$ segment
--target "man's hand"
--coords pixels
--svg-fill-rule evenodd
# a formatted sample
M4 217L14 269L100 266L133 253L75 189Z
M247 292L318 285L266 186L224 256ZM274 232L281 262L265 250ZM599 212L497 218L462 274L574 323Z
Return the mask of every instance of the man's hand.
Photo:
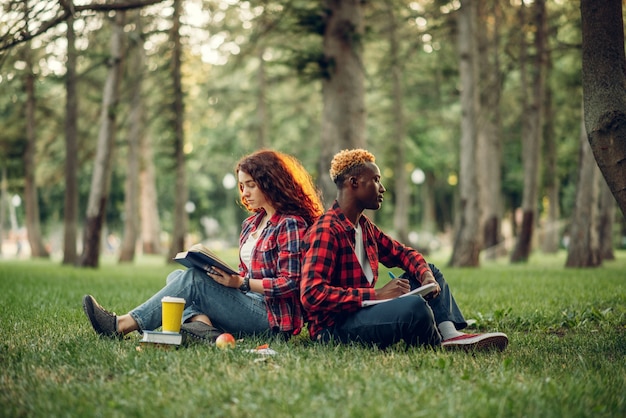
M437 286L436 287L427 297L427 299L435 298L440 295L441 290L439 285L434 277L430 271L428 271L422 275L421 285L423 286L429 284L429 283L433 283Z
M398 297L410 291L410 285L408 279L393 279L380 289L375 290L376 299L390 299Z

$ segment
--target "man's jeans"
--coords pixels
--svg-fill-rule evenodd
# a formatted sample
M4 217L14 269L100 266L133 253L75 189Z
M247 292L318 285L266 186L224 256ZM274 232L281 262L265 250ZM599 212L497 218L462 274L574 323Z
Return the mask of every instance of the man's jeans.
M441 339L437 326L441 322L452 321L457 329L464 329L467 324L451 293L442 273L434 265L429 264L435 278L441 288L441 292L437 298L426 301L423 297L418 295L399 298L383 303L360 309L356 312L340 315L334 326L321 332L318 338L322 342L335 341L343 343L356 342L384 348L404 339L408 345L418 345L435 346L440 345ZM412 289L420 286L416 278L405 273L401 276L409 279Z
M166 281L166 286L141 305L132 310L129 314L135 319L141 330L153 330L162 325L162 314L161 299L165 296L181 297L185 299L186 303L183 315L183 322L192 317L199 314L207 314L214 326L222 330L239 336L244 335L261 334L270 332L267 312L263 296L252 292L245 294L237 289L226 287L216 282L200 269L191 268L187 270L176 270L169 274Z

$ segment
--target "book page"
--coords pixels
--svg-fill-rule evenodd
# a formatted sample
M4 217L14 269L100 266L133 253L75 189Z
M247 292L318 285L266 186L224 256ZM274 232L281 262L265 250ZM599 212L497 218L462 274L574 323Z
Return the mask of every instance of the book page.
M201 244L195 244L187 251L178 253L174 258L175 261L189 268L196 267L211 273L215 273L214 267L218 268L229 274L238 274L236 269L231 267L212 252Z
M199 243L192 246L189 250L189 251L194 252L198 252L203 254L225 266L228 266L228 264L217 256L217 255L203 245Z
M432 292L436 288L436 284L432 283L419 287L413 290L398 297L399 298L406 297L412 295L418 295L425 296ZM364 300L361 306L363 307L372 306L378 304L387 302L398 298L390 298L392 299L368 300Z

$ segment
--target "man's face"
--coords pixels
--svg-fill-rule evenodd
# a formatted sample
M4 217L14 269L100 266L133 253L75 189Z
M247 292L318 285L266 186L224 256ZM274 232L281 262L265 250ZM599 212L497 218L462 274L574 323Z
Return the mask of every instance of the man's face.
M377 165L373 163L367 163L357 179L358 184L358 188L356 192L359 200L364 209L377 210L380 208L383 201L383 195L386 190L381 181L381 176L380 171Z

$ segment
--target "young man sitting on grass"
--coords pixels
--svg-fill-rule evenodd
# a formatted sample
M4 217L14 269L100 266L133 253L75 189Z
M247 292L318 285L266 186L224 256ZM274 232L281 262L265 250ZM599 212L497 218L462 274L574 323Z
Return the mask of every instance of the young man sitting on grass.
M433 264L428 264L419 252L400 243L384 233L362 213L365 209L378 210L381 206L386 189L381 182L381 175L374 156L365 149L343 150L332 159L330 175L337 187L337 198L333 205L309 230L306 240L307 249L304 256L300 286L302 303L306 311L309 332L313 340L325 342L332 341L344 343L356 342L385 348L401 340L409 345L442 346L449 349L460 348L468 350L504 350L509 342L504 333L467 334L460 332L467 324L441 272ZM401 267L405 272L400 278L392 280L380 289L376 289L379 262L388 267ZM413 289L431 283L436 284L434 292L425 299L419 295L397 298ZM364 300L393 299L387 302L367 307L361 307Z

